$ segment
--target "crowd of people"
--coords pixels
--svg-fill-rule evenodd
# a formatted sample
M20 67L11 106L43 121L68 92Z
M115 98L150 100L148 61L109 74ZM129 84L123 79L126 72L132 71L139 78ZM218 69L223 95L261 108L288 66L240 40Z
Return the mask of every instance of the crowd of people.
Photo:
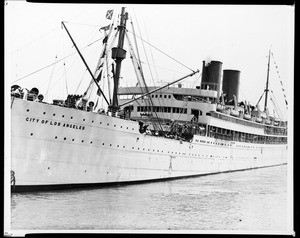
M30 90L29 90L25 88L21 88L21 87L17 85L13 85L11 88L11 95L15 97L25 99L23 100L34 101L43 102L44 96L41 94L39 94L39 90L37 88L33 88Z

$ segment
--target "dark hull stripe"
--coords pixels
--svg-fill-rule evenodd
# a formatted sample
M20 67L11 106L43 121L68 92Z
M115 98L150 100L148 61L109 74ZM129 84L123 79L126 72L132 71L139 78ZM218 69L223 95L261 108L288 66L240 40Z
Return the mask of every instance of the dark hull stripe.
M218 172L204 174L192 175L175 177L167 178L152 179L148 180L130 181L118 182L96 183L90 183L68 184L46 185L21 185L11 186L11 192L13 193L36 192L45 191L64 190L69 189L67 190L73 189L102 188L107 187L122 186L127 185L138 184L154 182L161 182L170 180L183 179L187 178L204 176L225 173L235 172L248 170L255 169L270 167L278 166L282 165L286 165L288 163L284 163L282 164L272 165L254 168L248 169L249 168L244 169L234 170L230 171Z

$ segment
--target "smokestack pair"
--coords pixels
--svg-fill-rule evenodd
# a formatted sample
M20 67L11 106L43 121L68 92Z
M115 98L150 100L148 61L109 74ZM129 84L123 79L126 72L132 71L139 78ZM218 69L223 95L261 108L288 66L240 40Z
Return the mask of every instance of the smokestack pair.
M222 69L222 62L218 61L211 61L210 63L206 63L204 60L203 62L203 63L201 89L209 90L213 90L217 91L217 98L219 99L221 95L221 89ZM233 95L235 95L238 102L239 96L239 89L240 75L240 71L236 70L223 70L223 77L222 88L223 94L226 94L225 98L225 102L229 102L233 100L234 99Z

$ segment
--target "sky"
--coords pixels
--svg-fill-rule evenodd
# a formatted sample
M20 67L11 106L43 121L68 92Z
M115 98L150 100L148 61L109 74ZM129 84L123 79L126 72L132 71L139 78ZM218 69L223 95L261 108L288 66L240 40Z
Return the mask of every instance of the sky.
M282 114L286 117L286 109L280 80L283 85L290 106L293 100L294 60L294 7L281 5L277 6L265 5L152 5L145 4L139 5L125 5L130 18L127 22L131 42L134 43L131 25L131 18L134 23L135 34L144 39L144 44L137 38L140 53L146 80L149 85L159 85L173 81L198 69L202 72L202 61L216 60L223 62L223 69L241 70L240 87L240 100L246 100L255 105L264 90L266 82L269 50L273 53L270 65L270 89L273 91ZM22 1L7 1L5 7L5 79L9 87L14 84L29 88L36 87L50 100L54 98L66 98L67 93L83 93L91 79L65 31L61 26L61 21L67 21L66 25L92 71L95 69L101 50L104 33L98 29L111 23L105 17L107 10L114 9L115 16L120 13L122 5L92 4L65 4L29 3ZM137 80L127 52L127 61L124 59L121 74L120 86L134 86ZM182 82L185 87L194 87L200 84L201 75L198 74ZM71 54L71 56L52 65L57 60L62 59ZM125 43L124 47L128 52L128 47ZM149 46L148 42L155 48Z

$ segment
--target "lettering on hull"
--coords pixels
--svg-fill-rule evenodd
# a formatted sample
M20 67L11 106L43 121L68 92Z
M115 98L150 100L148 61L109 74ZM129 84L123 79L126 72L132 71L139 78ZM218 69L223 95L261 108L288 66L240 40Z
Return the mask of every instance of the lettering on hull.
M26 121L29 122L34 123L38 123L40 125L49 125L54 126L65 127L73 129L84 130L85 128L85 126L82 126L74 124L69 123L59 122L53 120L49 120L36 118L30 117L26 117Z

